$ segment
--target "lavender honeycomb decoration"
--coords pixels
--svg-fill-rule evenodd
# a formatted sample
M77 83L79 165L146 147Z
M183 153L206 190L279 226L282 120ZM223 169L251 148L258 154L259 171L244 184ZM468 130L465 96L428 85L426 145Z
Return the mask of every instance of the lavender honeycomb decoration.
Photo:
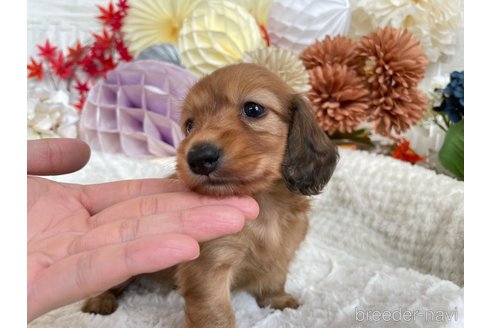
M95 150L112 153L123 153L129 156L141 158L175 156L177 147L183 138L179 123L181 111L180 106L190 87L195 83L196 79L192 73L173 64L154 60L141 60L122 64L108 74L106 80L101 80L91 89L81 115L80 126L80 136Z

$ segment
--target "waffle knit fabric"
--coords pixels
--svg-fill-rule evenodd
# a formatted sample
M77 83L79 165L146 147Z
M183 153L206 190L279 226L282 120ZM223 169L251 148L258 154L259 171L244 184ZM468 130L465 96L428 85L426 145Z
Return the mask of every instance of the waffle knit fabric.
M340 149L341 158L333 177L323 193L313 198L313 209L310 216L310 229L290 268L285 290L297 297L302 305L297 309L281 311L258 307L253 297L243 292L233 292L232 301L239 327L462 327L464 321L463 276L464 184L431 171L379 155ZM174 291L163 293L149 281L141 280L130 287L122 296L118 310L110 316L97 316L80 313L80 303L72 304L44 315L29 324L30 328L57 327L184 327L183 299ZM132 178L162 177L173 171L174 159L160 160L135 160L122 155L113 155L94 152L88 166L74 174L53 178L59 181L81 183L93 183Z

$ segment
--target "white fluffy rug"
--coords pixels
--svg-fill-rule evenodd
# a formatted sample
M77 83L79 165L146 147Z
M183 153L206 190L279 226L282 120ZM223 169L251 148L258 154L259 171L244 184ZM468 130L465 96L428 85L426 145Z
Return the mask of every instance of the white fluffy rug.
M463 256L464 184L442 175L386 157L355 151L341 150L341 159L332 179L323 193L315 198L309 232L290 268L286 289L298 298L302 304L299 309L282 311L258 308L253 297L245 293L235 293L232 299L239 327L463 327L464 319L463 280ZM152 285L140 283L133 286L125 293L116 312L107 317L84 314L79 311L79 304L73 304L46 314L31 323L29 328L54 327L184 327L183 300L176 292L161 295ZM55 178L59 181L92 183L132 178L163 177L172 170L173 160L154 161L130 159L122 155L93 153L91 160L85 168L77 173Z

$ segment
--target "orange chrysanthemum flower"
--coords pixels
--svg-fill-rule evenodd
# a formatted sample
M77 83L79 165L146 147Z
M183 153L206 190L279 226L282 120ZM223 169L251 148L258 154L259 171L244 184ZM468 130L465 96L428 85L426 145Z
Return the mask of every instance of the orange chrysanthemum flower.
M344 65L336 64L332 65L326 64L322 66L317 66L309 71L310 77L311 89L307 94L315 110L318 121L322 128L329 133L333 133L337 131L350 133L363 121L366 119L366 112L368 108L368 92L361 78L355 72Z
M416 87L424 76L428 61L418 40L416 40L410 32L388 27L377 31L366 37L363 37L357 49L358 56L365 61L363 68L370 94L369 120L375 122L375 129L379 134L391 137L395 131L399 134L405 131L418 122L424 115L427 109L425 96Z
M305 48L301 54L300 57L307 69L311 69L317 66L322 66L325 64L335 65L333 64L347 65L351 67L356 67L358 58L355 51L356 46L349 38L341 36L337 36L332 39L330 36L326 36L322 41L317 41L313 44Z

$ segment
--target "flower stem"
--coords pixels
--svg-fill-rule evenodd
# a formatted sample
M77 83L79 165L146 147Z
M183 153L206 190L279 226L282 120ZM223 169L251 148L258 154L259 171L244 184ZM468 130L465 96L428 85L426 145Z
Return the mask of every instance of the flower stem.
M437 115L436 117L435 115L433 120L436 125L445 132L447 131L447 128L442 125L437 119ZM441 116L442 116L442 114L438 114Z

